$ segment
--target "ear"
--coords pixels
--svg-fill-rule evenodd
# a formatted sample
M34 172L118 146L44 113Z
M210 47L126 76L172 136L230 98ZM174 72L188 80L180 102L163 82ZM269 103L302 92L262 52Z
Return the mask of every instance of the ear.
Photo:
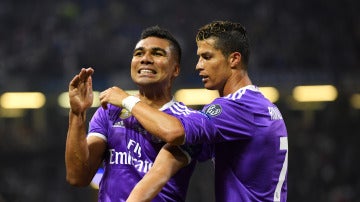
M180 64L176 64L175 67L173 75L174 78L178 77L180 73Z
M235 68L239 67L242 58L241 53L237 52L232 52L234 53L231 53L229 57L229 61L231 68Z

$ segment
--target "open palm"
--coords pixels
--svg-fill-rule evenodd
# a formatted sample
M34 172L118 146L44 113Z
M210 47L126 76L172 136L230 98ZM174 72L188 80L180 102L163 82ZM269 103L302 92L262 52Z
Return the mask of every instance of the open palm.
M78 114L85 112L88 108L90 108L93 102L93 94L92 83L92 79L91 75L93 74L94 70L91 68L82 68L79 74L74 77L71 81L69 85L69 96L70 106L73 113Z

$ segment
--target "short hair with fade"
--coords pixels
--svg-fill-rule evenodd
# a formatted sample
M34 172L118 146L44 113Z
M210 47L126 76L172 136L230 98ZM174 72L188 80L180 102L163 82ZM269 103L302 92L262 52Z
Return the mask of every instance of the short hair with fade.
M142 31L140 38L143 39L150 37L155 37L168 40L173 48L175 53L175 55L178 61L177 61L180 65L182 51L180 45L173 35L167 30L156 25L157 26L152 26L147 28Z
M214 21L210 23L205 25L198 30L196 37L196 41L206 40L212 37L216 39L215 44L215 48L221 51L225 56L229 56L232 52L240 52L242 56L242 60L243 64L247 67L249 61L250 53L250 48L249 41L246 30L240 23L231 22L227 21Z

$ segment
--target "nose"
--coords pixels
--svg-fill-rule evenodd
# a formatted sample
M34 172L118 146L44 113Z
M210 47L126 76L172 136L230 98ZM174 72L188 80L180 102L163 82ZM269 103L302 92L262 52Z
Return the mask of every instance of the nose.
M152 64L153 63L153 59L151 54L149 53L145 53L141 58L141 64Z
M201 59L199 59L196 65L195 70L199 71L203 69L203 65L201 61Z

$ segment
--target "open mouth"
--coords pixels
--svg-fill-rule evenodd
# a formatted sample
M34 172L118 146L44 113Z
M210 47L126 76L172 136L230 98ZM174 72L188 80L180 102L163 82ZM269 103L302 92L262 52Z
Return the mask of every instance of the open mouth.
M204 75L201 75L202 79L202 83L203 82L207 81L209 77Z
M144 75L152 74L156 74L156 71L149 69L140 69L138 72L139 74Z

